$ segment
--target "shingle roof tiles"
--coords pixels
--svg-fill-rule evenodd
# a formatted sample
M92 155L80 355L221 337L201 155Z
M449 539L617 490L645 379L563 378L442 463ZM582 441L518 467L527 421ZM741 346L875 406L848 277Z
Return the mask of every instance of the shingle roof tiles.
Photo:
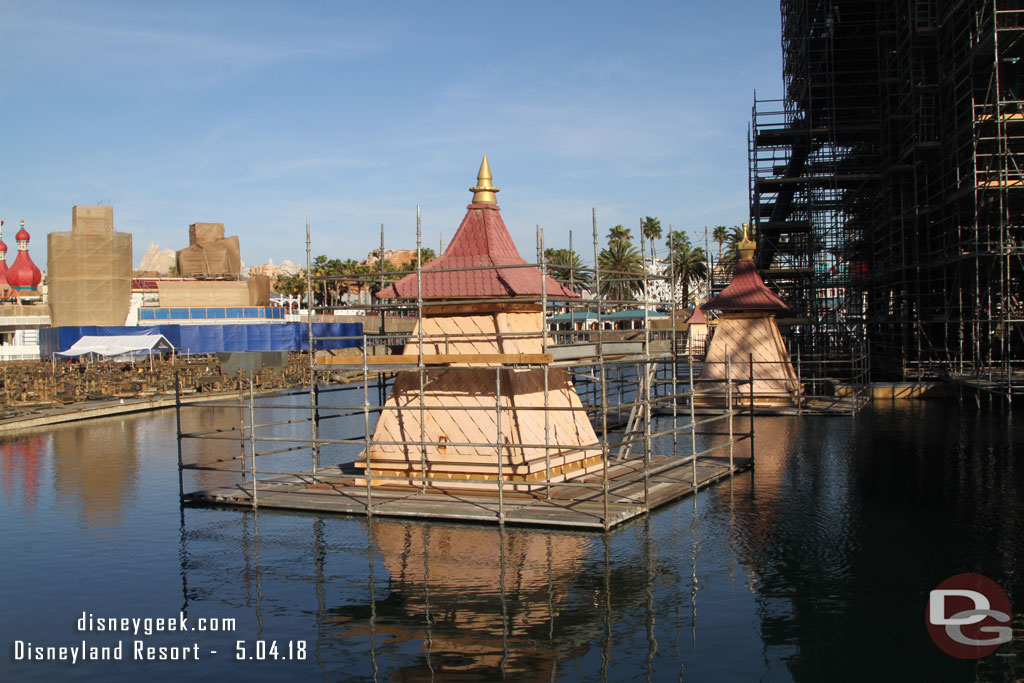
M731 283L718 295L703 305L703 309L726 310L782 310L790 308L786 303L766 286L758 273L753 259L746 258L738 260Z
M542 294L542 274L534 267L496 268L492 266L524 266L528 263L521 258L501 217L499 206L492 204L470 204L459 228L443 255L422 267L422 298L427 299L444 299L464 297L538 296ZM417 298L417 277L413 272L380 291L377 296L384 298ZM545 287L547 296L554 299L579 298L579 295L564 287L548 276ZM483 268L479 270L436 271L463 268Z

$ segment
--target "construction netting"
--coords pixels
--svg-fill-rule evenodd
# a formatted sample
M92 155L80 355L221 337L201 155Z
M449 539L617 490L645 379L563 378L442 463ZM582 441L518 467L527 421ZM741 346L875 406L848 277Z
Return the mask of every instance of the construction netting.
M246 282L234 281L212 281L208 282L186 281L157 281L157 287L160 306L168 308L208 307L213 306L251 306L250 289Z
M249 290L249 305L254 306L270 306L270 280L268 276L264 275L250 275L247 282Z
M269 306L270 292L268 276L254 275L247 281L157 281L159 306L167 308L211 307L236 306Z
M240 250L238 236L224 237L224 225L220 223L196 223L189 226L189 246L177 252L177 264L178 274L183 277L238 277L241 269Z
M98 231L94 232L53 232L48 235L48 249L47 270L48 298L53 326L89 325L124 325L128 314L131 296L132 262L132 237L130 233Z
M72 210L72 232L79 233L106 233L113 232L113 207L109 205L73 205Z

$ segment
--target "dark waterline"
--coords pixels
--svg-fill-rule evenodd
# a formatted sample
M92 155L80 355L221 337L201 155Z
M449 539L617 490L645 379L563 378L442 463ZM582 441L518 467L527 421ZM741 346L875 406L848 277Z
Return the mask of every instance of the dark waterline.
M194 680L228 676L248 679L433 680L1015 680L1024 675L1024 648L1019 640L978 663L952 659L934 647L923 626L926 593L950 575L970 570L990 576L1010 594L1017 636L1021 637L1024 465L1020 452L1024 422L1005 412L962 410L953 402L875 405L856 418L758 418L756 469L606 535L552 531L337 517L206 509L178 510L174 412L102 420L29 433L0 441L0 547L3 551L3 680ZM201 618L237 619L237 631L140 636L149 647L199 644L200 662L131 662L133 635L76 631L83 611L99 617L172 617L185 610L191 627ZM81 663L14 661L16 639L38 646L80 645L124 644L126 661ZM306 661L235 661L236 641L246 640L246 657L256 654L256 639L276 642L279 657L305 640Z

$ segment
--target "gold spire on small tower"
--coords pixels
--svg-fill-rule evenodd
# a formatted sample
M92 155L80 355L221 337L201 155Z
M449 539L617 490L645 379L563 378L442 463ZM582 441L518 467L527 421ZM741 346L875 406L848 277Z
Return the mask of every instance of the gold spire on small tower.
M477 185L468 190L474 193L471 203L496 204L496 200L495 193L500 192L499 188L493 186L492 181L492 177L487 158L485 153L477 177Z
M756 249L756 242L750 236L748 223L744 222L742 225L743 227L744 238L737 243L737 248L740 258L745 259L753 259Z

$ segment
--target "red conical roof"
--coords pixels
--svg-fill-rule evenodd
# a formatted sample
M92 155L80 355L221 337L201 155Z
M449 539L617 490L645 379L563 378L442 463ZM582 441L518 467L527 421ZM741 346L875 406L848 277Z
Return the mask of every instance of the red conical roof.
M707 324L708 320L702 309L702 306L696 306L690 317L686 320L686 324Z
M0 240L0 252L2 252L6 253L8 250L7 244Z
M521 258L501 217L497 204L470 204L459 228L443 255L422 267L422 298L436 299L492 297L541 296L543 279L539 269L528 267L501 269L490 268L494 266L526 266L527 262ZM377 293L380 298L417 298L417 277L413 272ZM564 287L548 276L545 286L547 296L554 299L575 298L580 296ZM439 270L471 268L480 270L459 270L452 272L434 272Z
M421 296L426 299L535 296L542 296L542 289L548 297L556 299L579 298L579 295L564 287L550 277L544 278L538 269L529 266L520 256L501 217L495 194L501 190L493 186L488 160L484 155L477 178L477 185L469 190L475 194L461 225L443 255L423 267L421 275ZM417 298L417 273L412 273L377 293L380 298ZM521 266L516 268L499 268L502 266Z
M23 226L15 236L17 241L26 241L30 240L30 236L27 230Z
M722 292L703 305L703 308L711 310L784 310L790 307L766 286L758 273L754 260L750 258L740 258L737 263L731 282Z
M536 296L542 296L542 289L550 297L555 299L576 298L580 296L548 277L544 278L536 268L530 267L520 256L501 217L494 194L501 190L493 186L488 160L485 154L477 178L477 185L469 190L475 194L460 227L442 255L422 268L420 282L421 294L424 299ZM380 298L416 298L418 287L416 272L377 292ZM516 268L499 268L502 266L521 266Z

